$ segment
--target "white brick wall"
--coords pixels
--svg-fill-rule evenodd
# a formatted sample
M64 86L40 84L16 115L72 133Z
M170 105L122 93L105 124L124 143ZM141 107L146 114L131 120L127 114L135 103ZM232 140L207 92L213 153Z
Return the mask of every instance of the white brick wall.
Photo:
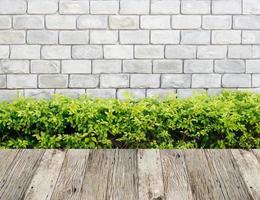
M186 97L197 92L207 92L211 94L216 94L224 88L260 90L260 0L0 0L0 100L11 99L16 96L17 92L26 96L49 98L53 93L59 93L74 97L86 93L94 96L106 98L116 97L121 99L125 98L125 93L132 93L133 97L141 98L155 95L164 96L170 93L176 93L180 97Z

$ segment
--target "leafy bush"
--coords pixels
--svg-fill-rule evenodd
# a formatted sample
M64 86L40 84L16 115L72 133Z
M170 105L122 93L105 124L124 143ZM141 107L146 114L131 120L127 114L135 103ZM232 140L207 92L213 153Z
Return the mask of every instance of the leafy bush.
M78 99L72 99L62 96L55 96L49 100L37 100L30 98L20 98L11 102L0 102L0 147L3 148L260 148L260 95L251 93L239 92L224 92L218 96L212 96L202 95L184 99L178 99L174 97L169 97L164 99L150 98L136 100L136 99L121 100L113 99L96 99L83 96Z

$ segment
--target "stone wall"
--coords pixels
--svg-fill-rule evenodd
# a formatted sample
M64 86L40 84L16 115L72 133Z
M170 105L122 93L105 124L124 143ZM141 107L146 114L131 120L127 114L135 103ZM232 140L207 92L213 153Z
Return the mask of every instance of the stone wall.
M236 88L260 91L260 0L254 0L119 0L0 0L0 99L10 99L19 93L26 96L47 97L54 93L61 93L74 96L85 93L101 97L115 97L122 98L125 91L129 91L138 97L142 97L154 95L162 95L172 92L176 93L181 97L189 96L193 91L207 91L211 93L217 93L224 88Z

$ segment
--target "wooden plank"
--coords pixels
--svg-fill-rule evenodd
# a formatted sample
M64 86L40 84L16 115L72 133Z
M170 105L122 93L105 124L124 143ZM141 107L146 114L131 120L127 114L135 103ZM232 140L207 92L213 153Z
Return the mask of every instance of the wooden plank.
M156 199L165 199L164 189L163 182L162 168L160 154L159 150L138 150L138 163L139 193L139 199L145 200Z
M260 165L257 159L254 154L250 151L246 150L241 150L235 149L231 151L237 163L241 173L242 177L243 177L249 191L253 198L259 200L260 198Z
M254 154L257 158L260 164L260 149L254 149L252 150Z
M21 150L18 154L14 160L12 167L11 167L3 178L0 184L0 199L7 200L12 199L17 200L24 199L23 197L34 173L36 169L37 169L44 151L45 150Z
M65 156L65 152L64 151L56 150L46 150L46 151L43 156L39 166L35 173L29 186L26 192L25 197L26 200L49 200L51 197L54 188L58 177L60 172L61 167Z
M15 158L18 152L18 150L0 150L0 161L1 165L0 170L0 182L4 176Z
M231 151L229 150L206 150L206 154L208 161L210 170L213 175L213 177L217 178L221 187L222 192L225 197L225 199L241 199L245 200L247 199L251 199L251 197L248 191L244 181L242 177L241 176L240 172L235 160L232 155Z
M68 150L68 151L64 160L62 168L59 177L52 195L51 199L56 200L75 200L80 199L81 194L81 190L86 166L86 162L88 158L89 152L89 150L86 150L74 149L72 150Z
M169 200L191 200L193 199L190 185L189 181L186 167L184 159L184 156L181 150L160 150L162 166L164 184L165 194L166 199Z
M138 198L138 187L137 182L138 178L137 173L137 154L136 150L116 150L115 153L115 158L113 166L113 168L108 175L108 181L106 199L110 199L113 200L117 199L128 200L137 200Z
M216 177L211 172L208 165L207 159L203 150L185 150L184 153L185 163L186 163L188 175L190 180L191 188L193 195L194 199L205 200L225 199L225 198L220 187L220 185Z
M82 195L81 199L96 200L96 199L101 200L105 200L106 196L107 186L112 183L108 182L108 174L112 171L114 163L115 157L115 150L103 150L99 149L101 150L91 150L88 157L85 175L83 182L82 189Z

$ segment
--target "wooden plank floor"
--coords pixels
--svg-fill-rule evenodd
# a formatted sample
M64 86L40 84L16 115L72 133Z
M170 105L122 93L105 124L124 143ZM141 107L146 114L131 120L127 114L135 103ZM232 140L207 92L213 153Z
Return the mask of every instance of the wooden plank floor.
M60 150L0 150L0 200L18 200L22 199L31 200L146 200L189 200L193 199L204 200L221 200L225 199L236 200L260 200L260 150L68 150L64 151Z

